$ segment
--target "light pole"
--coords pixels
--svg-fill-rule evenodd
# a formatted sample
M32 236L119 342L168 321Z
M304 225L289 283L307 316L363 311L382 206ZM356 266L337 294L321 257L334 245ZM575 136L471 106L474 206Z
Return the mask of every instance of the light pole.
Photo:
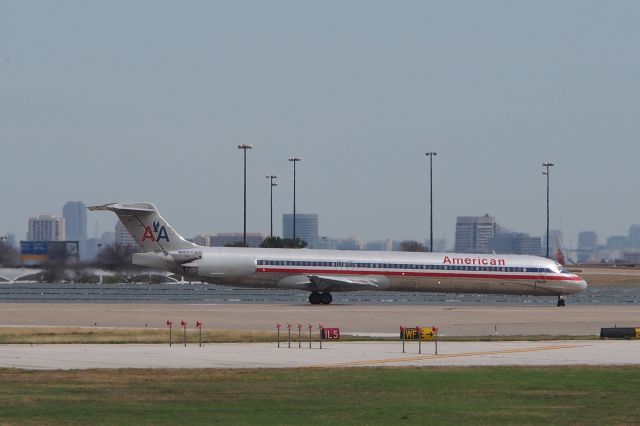
M277 175L273 174L275 175L267 175L266 178L270 180L270 238L273 239L273 187L278 185L276 181L275 183L275 179L277 179Z
M254 145L246 144L238 145L238 149L243 150L244 162L244 193L243 216L243 247L247 247L246 238L246 154L247 150L252 149Z
M433 172L432 174L433 168L433 157L437 155L437 153L433 151L424 154L429 157L430 167L430 225L430 252L433 252Z
M7 236L0 236L0 266L3 266L4 264L4 256L5 246L4 248L5 242L8 238Z
M296 163L302 160L300 157L289 157L289 161L293 163L293 244L296 245Z
M550 162L546 162L541 165L546 168L541 174L546 175L547 189L546 187L546 257L549 258L549 199L550 167L554 166L554 163Z

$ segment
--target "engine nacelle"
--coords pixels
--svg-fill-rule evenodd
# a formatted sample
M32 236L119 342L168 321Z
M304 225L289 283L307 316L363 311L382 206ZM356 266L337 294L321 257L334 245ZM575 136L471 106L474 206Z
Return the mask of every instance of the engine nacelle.
M187 263L202 258L202 251L193 249L182 249L168 252L169 255L174 259L176 263L181 264Z

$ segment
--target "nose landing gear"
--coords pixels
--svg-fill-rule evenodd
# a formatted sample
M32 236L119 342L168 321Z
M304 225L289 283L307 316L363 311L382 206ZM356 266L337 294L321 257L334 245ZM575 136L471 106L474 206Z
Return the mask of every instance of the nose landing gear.
M317 292L312 292L309 296L309 303L315 305L319 304L323 304L327 305L331 303L332 301L332 295L328 292L319 293Z
M558 296L557 307L564 307L566 306L566 302L564 296Z

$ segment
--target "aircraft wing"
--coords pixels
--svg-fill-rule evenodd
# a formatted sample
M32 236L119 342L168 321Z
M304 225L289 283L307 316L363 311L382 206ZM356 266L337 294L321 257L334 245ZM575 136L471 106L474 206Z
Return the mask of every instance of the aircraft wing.
M390 284L389 280L386 276L372 275L298 275L286 277L278 282L279 287L300 289L315 292L332 292L347 291L370 290L384 290L389 288Z

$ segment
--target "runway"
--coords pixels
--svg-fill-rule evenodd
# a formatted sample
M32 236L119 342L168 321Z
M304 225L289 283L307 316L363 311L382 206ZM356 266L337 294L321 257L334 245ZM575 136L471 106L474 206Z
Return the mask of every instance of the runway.
M334 304L326 306L300 305L252 304L111 304L0 303L0 326L40 326L165 327L166 320L180 321L185 320L192 324L197 320L203 321L206 329L258 330L274 331L276 323L309 324L340 328L343 333L384 335L399 333L399 326L437 326L444 336L529 335L599 335L601 327L640 327L640 305L627 305L569 306L562 308L551 306L522 306L504 305L480 306L396 305L358 305Z
M340 328L342 334L398 336L400 326L438 326L442 336L525 335L598 335L601 327L640 326L640 306L580 306L554 307L498 305L490 306L378 305L348 305L334 304L327 306L256 304L244 305L220 304L108 304L0 303L0 326L152 327L165 329L167 319L177 324L184 319L192 326L198 320L204 321L204 327L208 329L275 331L275 323L309 324ZM407 353L402 354L401 342L326 342L320 351L317 340L310 350L306 341L300 349L295 341L292 348L276 348L276 343L187 345L71 345L0 345L0 367L39 369L137 368L269 368L310 367L530 365L569 365L640 364L640 341L577 341L517 342L439 342L438 355L434 354L434 343L423 343L422 354L418 354L418 342L406 342Z
M333 341L323 343L323 349L319 349L316 341L312 350L307 345L277 348L275 343L237 344L211 344L201 347L194 345L184 346L152 345L10 345L0 346L0 367L30 369L154 368L315 368L397 366L435 367L440 366L508 366L611 365L640 364L640 341L570 341L534 342L439 342L438 355L434 354L434 343L422 343L422 354L418 354L418 342L406 343L407 353L403 354L401 342L384 342L366 343Z

